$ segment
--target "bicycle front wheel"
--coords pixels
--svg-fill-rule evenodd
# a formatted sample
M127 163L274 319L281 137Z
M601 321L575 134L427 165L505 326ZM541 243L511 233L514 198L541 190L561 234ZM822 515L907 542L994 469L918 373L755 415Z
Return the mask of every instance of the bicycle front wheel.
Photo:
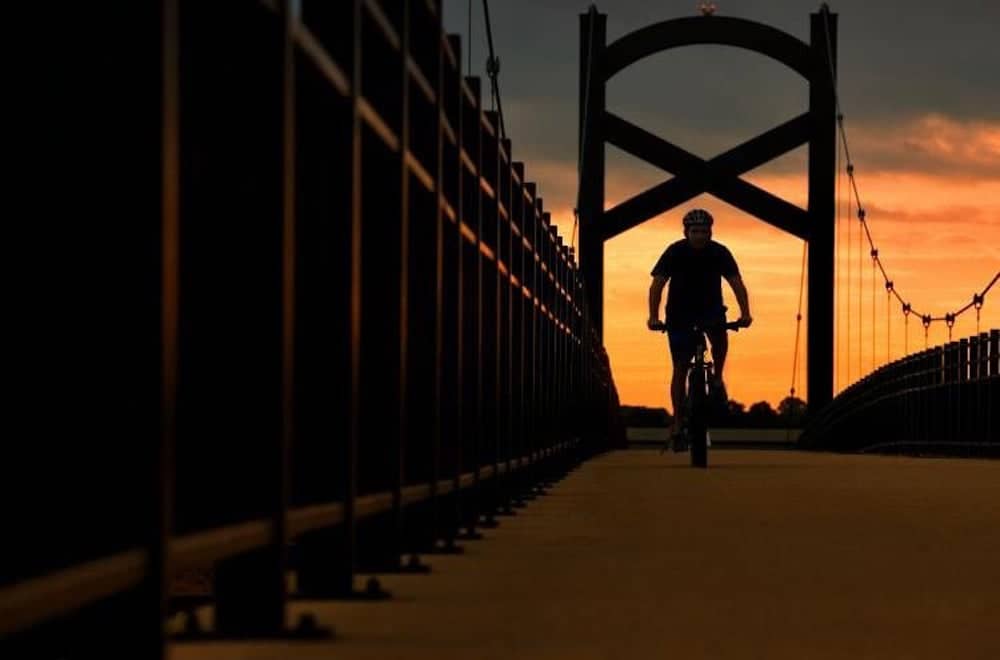
M688 394L691 406L688 429L689 435L691 463L693 467L706 468L708 464L707 455L707 414L706 377L704 369L692 369L689 376L689 385Z

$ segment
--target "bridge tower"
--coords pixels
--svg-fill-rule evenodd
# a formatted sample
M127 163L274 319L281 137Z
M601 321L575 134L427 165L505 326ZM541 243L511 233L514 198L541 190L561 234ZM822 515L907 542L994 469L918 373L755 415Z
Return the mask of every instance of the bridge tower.
M836 150L836 106L835 89L837 17L826 5L811 15L811 43L807 44L783 31L746 19L708 15L672 19L641 28L607 45L606 40L606 16L593 9L580 17L580 92L579 159L581 190L578 210L580 226L580 260L596 330L603 334L603 306L604 242L619 234L706 192L780 229L809 242L809 270L807 352L807 376L809 407L813 412L832 400L834 353L834 257ZM697 44L731 45L772 57L806 78L810 87L808 111L707 161L607 111L606 84L614 75L643 58L665 50ZM614 207L604 211L605 143L611 144L674 175L670 179ZM808 209L803 209L740 179L741 175L808 142L809 147L808 170Z

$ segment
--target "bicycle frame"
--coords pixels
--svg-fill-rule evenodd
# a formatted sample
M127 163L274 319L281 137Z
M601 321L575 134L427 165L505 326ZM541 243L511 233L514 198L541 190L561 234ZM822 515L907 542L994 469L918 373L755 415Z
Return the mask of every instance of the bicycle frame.
M707 385L712 373L712 362L705 362L704 355L707 349L703 331L696 326L695 331L695 351L688 368L687 379L687 394L685 398L685 413L688 435L690 458L692 467L706 468L708 464L707 446L708 424L707 397Z
M683 411L679 411L687 431L691 465L695 467L706 468L708 464L707 450L708 446L708 398L707 385L712 375L713 363L705 361L706 343L705 333L707 329L699 323L691 327L695 334L695 350L688 367L686 376L687 390ZM732 330L737 331L746 325L739 321L734 321L723 324L724 331ZM650 328L665 332L666 326L661 324Z

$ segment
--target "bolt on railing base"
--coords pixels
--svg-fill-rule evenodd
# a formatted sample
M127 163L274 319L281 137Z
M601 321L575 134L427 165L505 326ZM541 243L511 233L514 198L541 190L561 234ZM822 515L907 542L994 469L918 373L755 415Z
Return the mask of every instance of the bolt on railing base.
M424 550L424 554L431 555L457 555L464 554L465 550L464 547L455 543L455 539L451 538L449 539L439 540L435 545Z
M352 586L349 590L339 590L327 592L308 590L296 592L289 595L289 600L294 601L298 600L319 601L380 601L392 599L392 593L384 589L377 577L372 576L366 581L364 589L357 589Z
M494 516L497 514L493 513L492 514L488 514L480 520L477 524L477 526L486 529L495 529L500 527L500 521L496 520Z
M202 628L201 624L196 612L188 611L186 615L184 631L170 636L170 641L183 642L257 640L308 640L331 639L336 636L332 627L318 625L314 614L306 613L301 615L295 627L272 631L261 632L249 631L245 633L221 631Z
M474 541L483 540L484 536L473 528L474 527L470 527L455 536L457 540L468 541Z

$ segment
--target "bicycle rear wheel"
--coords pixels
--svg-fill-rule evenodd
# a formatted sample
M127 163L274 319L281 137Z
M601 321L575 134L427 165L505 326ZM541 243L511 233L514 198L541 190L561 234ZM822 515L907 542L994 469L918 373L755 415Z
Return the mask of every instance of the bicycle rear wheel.
M691 466L695 467L706 468L708 464L707 449L707 411L705 370L695 368L690 371L688 394L691 405L688 427L690 447Z

